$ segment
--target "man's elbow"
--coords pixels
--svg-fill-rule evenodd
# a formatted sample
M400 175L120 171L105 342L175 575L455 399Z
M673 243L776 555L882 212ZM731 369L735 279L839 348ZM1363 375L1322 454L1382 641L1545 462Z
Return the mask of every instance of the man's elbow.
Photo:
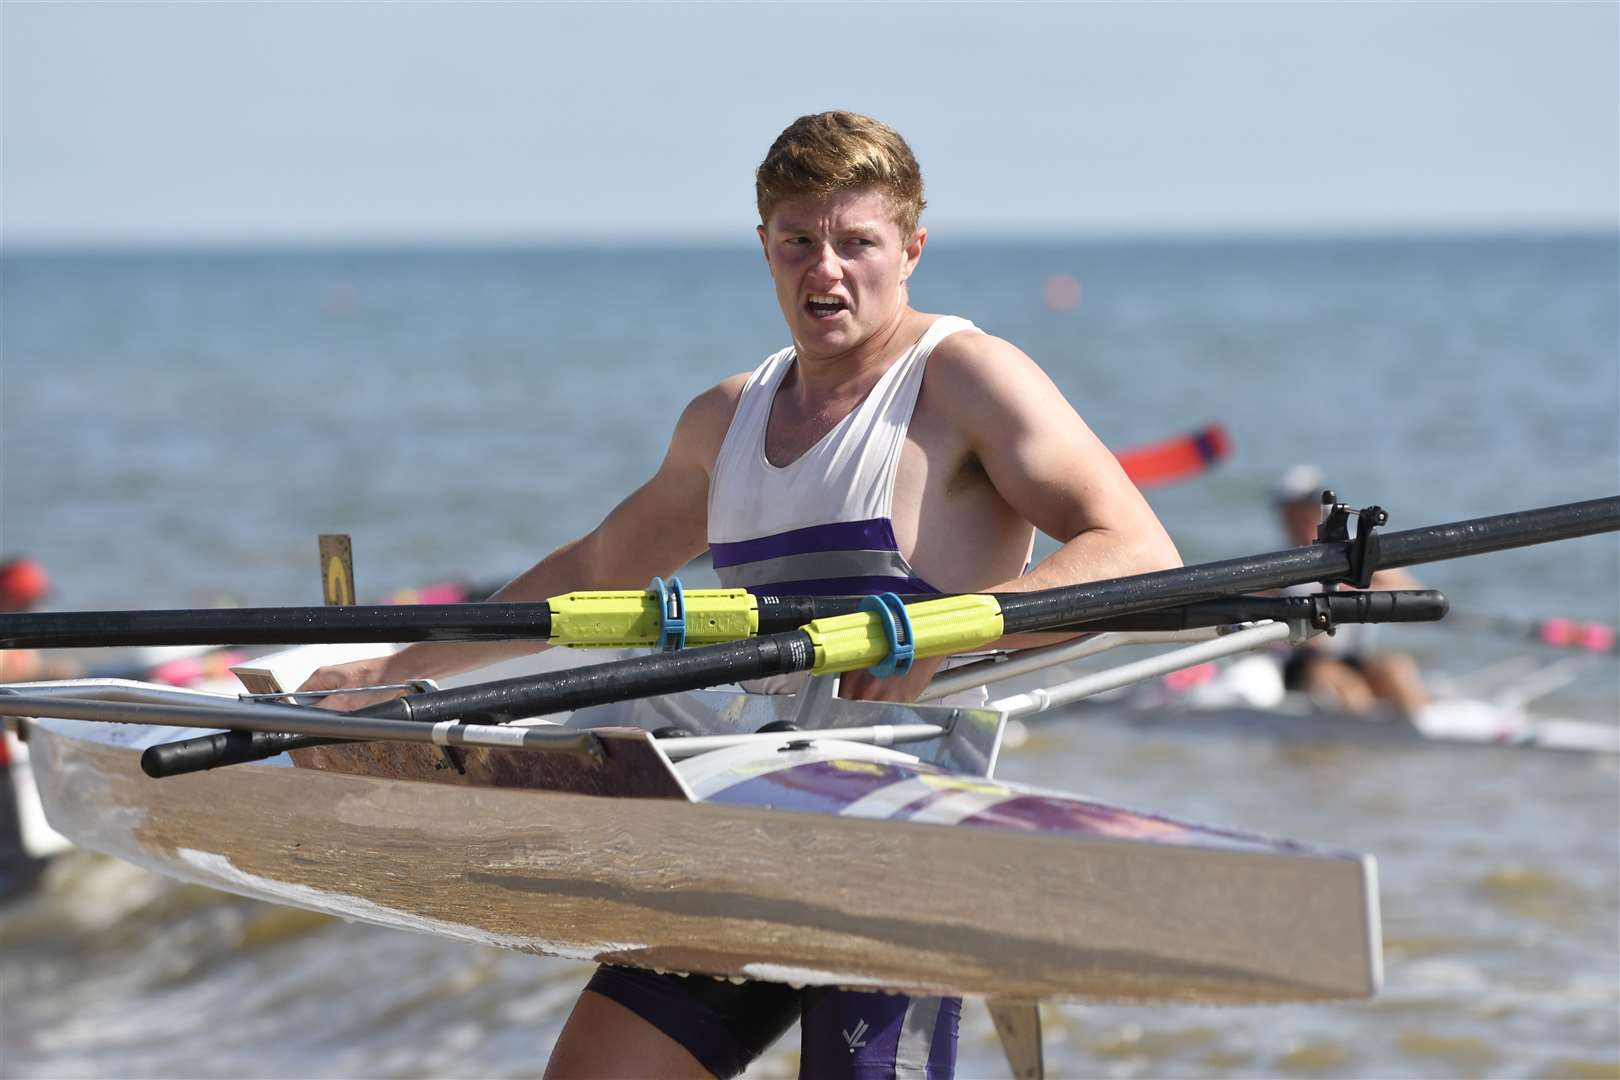
M1183 561L1173 541L1162 530L1158 530L1158 535L1143 538L1143 542L1135 547L1136 556L1139 563L1138 574L1179 568L1183 565Z

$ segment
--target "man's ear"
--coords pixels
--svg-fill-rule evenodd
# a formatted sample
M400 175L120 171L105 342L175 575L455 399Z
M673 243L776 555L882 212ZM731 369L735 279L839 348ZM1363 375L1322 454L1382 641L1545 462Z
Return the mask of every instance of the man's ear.
M762 251L768 264L769 261L769 252L766 229L764 225L759 225L756 229L762 247Z
M900 278L902 282L906 281L914 270L919 261L926 242L927 231L925 227L918 227L904 249L906 260Z

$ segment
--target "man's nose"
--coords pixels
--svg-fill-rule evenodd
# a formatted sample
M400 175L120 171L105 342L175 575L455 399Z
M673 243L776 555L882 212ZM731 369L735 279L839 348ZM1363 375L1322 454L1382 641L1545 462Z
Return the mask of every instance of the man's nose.
M835 283L842 279L842 266L833 245L828 243L820 246L811 269L812 278L817 284L826 283Z

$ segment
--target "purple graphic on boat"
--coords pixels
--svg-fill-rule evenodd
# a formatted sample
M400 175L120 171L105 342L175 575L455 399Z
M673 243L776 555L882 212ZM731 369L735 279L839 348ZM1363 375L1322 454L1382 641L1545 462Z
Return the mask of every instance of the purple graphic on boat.
M775 808L837 814L856 801L892 784L912 778L919 772L916 768L885 762L834 759L790 765L765 774L749 777L710 795L705 801L733 805Z
M893 819L1018 831L1092 836L1172 844L1268 851L1304 850L1306 846L1291 841L1180 822L1161 816L1024 788L993 779L963 777L927 764L837 758L784 764L778 769L751 775L747 766L737 769L738 782L711 794L705 802L840 815L862 800L880 801L884 791L893 789L894 804L886 814L875 805L876 815Z

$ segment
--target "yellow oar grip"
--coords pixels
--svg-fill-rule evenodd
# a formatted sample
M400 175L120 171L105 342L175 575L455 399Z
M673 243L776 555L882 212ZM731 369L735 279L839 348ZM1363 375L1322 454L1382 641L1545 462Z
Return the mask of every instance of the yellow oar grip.
M1001 610L993 596L981 594L955 596L906 604L912 630L917 658L943 655L981 647L1003 636ZM814 620L804 627L815 645L814 674L827 674L871 667L888 655L889 647L880 615L868 611Z
M646 591L574 592L549 599L552 643L576 648L653 646L660 641L661 619L656 597ZM758 633L758 605L753 595L742 589L684 589L687 645L710 644L752 637Z

